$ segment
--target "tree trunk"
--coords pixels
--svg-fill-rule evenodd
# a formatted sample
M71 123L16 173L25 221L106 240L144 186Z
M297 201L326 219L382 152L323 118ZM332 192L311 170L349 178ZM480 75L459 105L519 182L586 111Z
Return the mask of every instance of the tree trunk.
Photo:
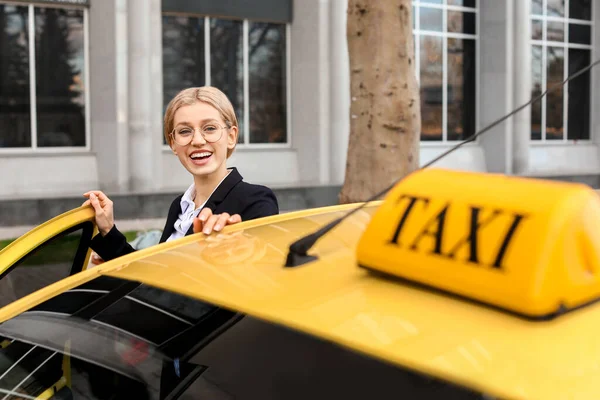
M419 165L419 146L421 125L419 93L415 71L411 0L348 0L347 36L350 62L351 86L350 132L345 181L339 197L340 203L365 201L397 180L417 169Z

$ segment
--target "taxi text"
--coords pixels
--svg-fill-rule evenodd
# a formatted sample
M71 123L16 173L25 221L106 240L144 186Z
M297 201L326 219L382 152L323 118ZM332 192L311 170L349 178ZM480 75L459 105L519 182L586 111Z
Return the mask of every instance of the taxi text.
M432 198L402 194L397 200L398 206L402 203L406 205L397 224L389 243L395 245L406 248L412 251L423 251L453 259L456 257L457 252L468 245L468 256L465 261L479 265L502 269L503 261L519 227L526 218L526 215L499 209L486 209L482 207L468 206L468 218L463 222L464 234L457 240L444 237L448 214L452 213L453 206L451 202L444 203L419 229L417 235L411 238L403 237L403 230L412 216L427 211L432 202ZM484 234L486 226L501 218L508 219L508 228L504 230L501 235L502 239L497 247L493 252L494 256L488 260L481 260L478 247L480 235ZM434 240L425 241L434 245L428 248L423 244L423 239L428 237ZM455 207L465 207L463 204Z

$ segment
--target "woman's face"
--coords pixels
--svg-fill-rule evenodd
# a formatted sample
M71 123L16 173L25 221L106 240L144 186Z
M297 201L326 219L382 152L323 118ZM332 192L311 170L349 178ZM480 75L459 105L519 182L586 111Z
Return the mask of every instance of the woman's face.
M196 103L179 108L174 115L174 127L178 141L182 143L191 138L189 144L185 145L172 141L171 147L184 167L194 176L209 176L216 173L225 172L226 168L227 151L234 148L237 140L237 126L228 129L219 112L209 104L201 102ZM201 133L203 129L207 132L208 141L213 141L220 133L220 137L215 143L207 142Z

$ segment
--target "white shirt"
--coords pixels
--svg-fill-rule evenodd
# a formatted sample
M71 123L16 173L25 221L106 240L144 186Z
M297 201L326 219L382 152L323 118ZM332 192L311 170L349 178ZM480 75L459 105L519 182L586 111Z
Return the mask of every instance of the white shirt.
M206 201L196 208L194 202L196 193L194 184L193 182L183 195L180 201L181 212L177 220L174 224L174 231L167 240L168 241L174 240L185 236L192 224L194 219L200 212L205 205L207 200L211 197L214 192L231 172L229 169L227 174L219 183L208 197Z

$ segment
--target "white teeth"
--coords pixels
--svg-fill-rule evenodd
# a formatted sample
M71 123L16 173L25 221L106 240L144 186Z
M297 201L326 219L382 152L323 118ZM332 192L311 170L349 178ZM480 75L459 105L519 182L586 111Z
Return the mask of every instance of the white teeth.
M195 153L191 155L191 158L194 159L198 158L207 157L211 155L213 153L207 152L202 152L198 153Z

